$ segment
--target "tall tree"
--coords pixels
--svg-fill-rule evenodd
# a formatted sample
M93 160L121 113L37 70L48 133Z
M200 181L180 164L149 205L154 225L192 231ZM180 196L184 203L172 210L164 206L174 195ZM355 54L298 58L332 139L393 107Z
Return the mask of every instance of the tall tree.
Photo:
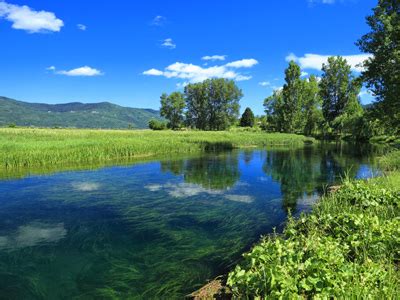
M302 94L302 89L301 70L299 66L293 61L291 61L288 68L285 71L285 83L282 90L283 110L282 117L283 115L283 131L291 133L301 131L303 119L302 116L302 107L303 103Z
M276 131L280 132L283 131L284 118L283 113L283 99L281 90L274 90L273 94L264 100L264 109L266 114L265 127L264 129L272 131Z
M181 127L184 120L183 111L185 107L185 101L182 93L178 92L173 92L172 94L168 95L164 93L160 98L161 100L161 105L160 114L168 120L169 120L168 127L172 129L177 129Z
M235 122L239 114L239 101L243 94L241 90L236 85L234 81L220 78L221 79L209 79L200 83L190 84L185 87L185 97L187 109L186 117L188 125L203 130L225 130Z
M322 70L323 72L320 84L320 95L323 101L322 105L323 115L328 124L339 134L342 130L344 125L348 118L362 110L358 98L361 86L359 80L356 80L352 74L350 65L348 65L346 59L339 56L337 57L328 57L328 63L323 65Z
M398 131L400 130L400 35L400 0L379 0L378 4L373 11L373 15L367 17L367 23L370 27L371 31L362 37L357 43L360 49L364 52L373 54L364 64L365 70L362 74L362 77L365 81L368 87L372 89L377 98L378 102L377 108L380 112L380 116L390 125Z
M243 127L253 127L255 119L254 114L250 108L248 107L247 107L241 117L240 122L240 126Z
M304 117L304 123L305 121L303 132L306 135L311 135L317 133L322 122L323 118L321 108L321 98L319 94L319 86L317 78L315 75L311 75L309 78L303 81L303 88L302 92Z

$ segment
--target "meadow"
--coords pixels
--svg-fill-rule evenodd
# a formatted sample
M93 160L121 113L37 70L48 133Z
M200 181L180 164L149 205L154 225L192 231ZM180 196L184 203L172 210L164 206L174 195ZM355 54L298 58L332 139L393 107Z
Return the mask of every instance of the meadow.
M400 166L400 151L393 151L380 160L381 167L388 171L381 177L359 181L344 179L342 186L336 191L322 198L315 206L311 214L303 214L297 219L290 218L282 235L277 234L265 237L248 253L244 255L244 260L229 274L228 282L237 298L251 298L258 297L292 299L312 298L317 299L340 298L359 299L395 299L399 298L400 280L398 265L400 253L400 174L397 170Z
M229 149L247 147L302 145L306 142L313 142L313 139L299 135L291 134L238 131L234 132L226 131L215 132L193 131L161 131L139 130L99 130L77 129L42 129L20 128L0 128L0 168L7 169L22 167L42 167L59 165L88 164L127 159L149 157L154 155L188 153L219 149Z

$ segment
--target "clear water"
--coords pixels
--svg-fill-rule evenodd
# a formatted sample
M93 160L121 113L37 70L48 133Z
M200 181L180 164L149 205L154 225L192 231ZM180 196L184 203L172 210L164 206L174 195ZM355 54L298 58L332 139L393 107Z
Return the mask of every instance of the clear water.
M205 281L229 270L262 234L269 234L274 227L281 228L289 209L296 214L309 209L327 185L337 182L345 173L353 177L368 177L374 174L374 151L356 146L330 145L297 149L268 149L205 154L201 156L157 161L85 171L72 171L0 181L0 299L98 299L125 298L142 299L165 298L171 299L180 298L201 286Z

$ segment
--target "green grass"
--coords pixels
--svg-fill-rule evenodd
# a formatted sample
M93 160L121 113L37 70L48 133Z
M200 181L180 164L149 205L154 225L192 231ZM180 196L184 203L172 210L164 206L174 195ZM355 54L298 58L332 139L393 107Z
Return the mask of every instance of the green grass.
M400 151L393 151L380 158L379 162L382 168L386 170L391 171L400 170Z
M39 129L17 128L0 128L0 168L37 167L60 165L96 163L119 160L126 160L134 158L166 154L173 154L204 151L212 149L229 149L243 147L277 145L302 145L306 142L312 142L313 139L298 135L274 133L270 134L259 132L218 132L184 131L179 132L169 131L160 131L104 130L66 129Z
M309 216L304 214L295 220L290 218L283 234L266 237L248 253L244 255L244 261L229 274L228 283L238 298L264 297L274 299L303 299L307 298L324 299L336 298L343 299L398 299L400 295L400 275L398 270L400 254L400 172L392 171L384 176L368 180L356 181L345 179L339 190L322 198ZM389 154L381 159L381 165L388 170L399 169L400 150Z

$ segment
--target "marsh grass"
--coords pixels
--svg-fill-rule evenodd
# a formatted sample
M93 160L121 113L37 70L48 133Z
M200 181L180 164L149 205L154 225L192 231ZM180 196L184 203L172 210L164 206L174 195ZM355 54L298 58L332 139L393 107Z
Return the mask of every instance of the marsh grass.
M360 181L356 181L345 178L339 190L322 198L315 206L311 214L301 214L298 219L290 218L283 234L265 238L248 253L244 255L244 261L229 274L228 282L238 298L251 298L258 297L265 298L302 299L307 298L326 299L330 298L367 299L395 299L399 298L400 279L398 267L400 255L400 173L393 172L383 177ZM381 165L393 170L399 167L399 152L393 152L381 159Z
M41 166L68 165L78 163L94 163L125 159L140 158L163 154L173 154L195 152L220 149L230 149L244 147L275 145L302 145L307 141L313 141L313 139L293 134L281 134L277 133L269 134L261 132L213 132L191 131L182 132L166 131L154 131L144 130L140 131L122 130L47 129L10 128L0 128L0 168L9 168Z

